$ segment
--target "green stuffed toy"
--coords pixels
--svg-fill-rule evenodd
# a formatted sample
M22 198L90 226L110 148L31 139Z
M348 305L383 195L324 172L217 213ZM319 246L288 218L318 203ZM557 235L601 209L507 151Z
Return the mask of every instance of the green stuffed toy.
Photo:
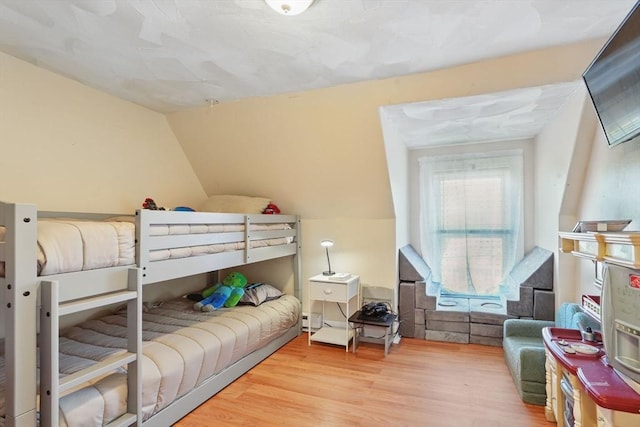
M232 272L223 279L222 283L219 283L203 291L202 296L205 298L194 304L194 309L197 310L211 312L223 307L233 307L238 304L244 293L244 287L247 283L247 279L243 274L236 272Z

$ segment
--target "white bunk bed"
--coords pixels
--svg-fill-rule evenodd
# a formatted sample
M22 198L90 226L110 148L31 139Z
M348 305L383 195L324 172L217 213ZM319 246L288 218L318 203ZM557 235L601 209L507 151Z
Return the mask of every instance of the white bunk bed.
M0 243L0 262L4 263L0 285L4 288L2 306L2 324L4 328L4 384L5 416L0 422L8 426L35 426L37 417L36 326L39 292L42 296L40 336L41 360L41 425L58 425L58 400L63 393L70 393L90 380L99 379L109 373L127 365L128 398L127 411L114 421L114 425L142 424L142 362L142 289L144 285L280 257L293 257L294 295L299 301L301 293L299 251L299 218L293 215L255 215L139 210L134 219L120 219L135 223L135 265L122 260L93 269L38 276L38 219L58 217L103 220L113 215L44 213L37 212L35 206L0 202L0 227L4 227L4 241ZM125 350L64 378L58 377L58 316L125 301L127 305ZM143 425L166 425L179 419L300 333L301 324L298 312L296 322L291 327L208 379L200 380L194 388L146 420Z

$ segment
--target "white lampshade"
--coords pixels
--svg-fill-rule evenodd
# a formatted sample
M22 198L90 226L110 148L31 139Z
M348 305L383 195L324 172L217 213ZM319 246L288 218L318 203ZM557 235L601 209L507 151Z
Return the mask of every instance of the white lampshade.
M334 244L335 243L331 240L325 240L321 241L321 246L326 247L332 247Z
M281 14L289 16L299 15L310 7L314 0L264 0L272 9Z

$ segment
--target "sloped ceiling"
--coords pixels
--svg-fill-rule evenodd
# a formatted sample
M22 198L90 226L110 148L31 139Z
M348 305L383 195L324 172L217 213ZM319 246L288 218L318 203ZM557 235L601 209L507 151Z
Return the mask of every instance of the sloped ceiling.
M316 0L306 12L294 17L278 15L261 0L198 1L194 0L0 0L0 50L155 110L166 112L204 105L208 99L224 102L236 99L312 89L428 71L532 49L608 36L628 12L636 0Z
M413 149L446 145L508 140L520 140L533 138L540 133L563 105L567 97L577 89L582 82L568 82L481 95L383 107L381 111L386 123L397 127L396 131L406 147Z
M160 112L169 112L246 98L309 90L362 81L420 73L528 50L571 43L610 35L634 4L631 0L316 0L306 12L294 17L277 14L261 0L0 0L0 50L119 97ZM421 120L415 112L433 126L429 134L473 126L496 130L487 117L469 116L471 108L455 115L453 122L437 123L439 117L448 115L453 102L441 105L398 107L389 111L396 121L406 120L407 130L415 134ZM490 108L514 104L516 111L531 107L538 112L551 108L551 101L536 108L529 92L522 92ZM516 128L532 120L522 112L510 115ZM556 89L533 89L541 102L549 92L566 93L566 86ZM490 101L485 98L478 101L483 105ZM409 144L415 135L406 135ZM445 114L433 109L445 108ZM463 124L464 119L476 122Z

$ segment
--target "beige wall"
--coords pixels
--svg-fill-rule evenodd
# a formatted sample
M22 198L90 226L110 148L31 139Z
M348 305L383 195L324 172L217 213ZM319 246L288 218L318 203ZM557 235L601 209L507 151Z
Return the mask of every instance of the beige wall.
M205 199L205 193L168 124L165 116L100 92L7 55L0 53L0 200L36 204L40 210L120 213L131 214L140 207L145 197L153 197L161 206L194 205ZM204 278L199 276L169 288L145 287L145 300L163 299L170 288L174 296L186 290L202 287ZM79 317L64 319L64 325L75 322Z
M390 188L393 204L395 221L397 249L402 247L410 243L410 216L409 212L410 202L410 193L411 183L409 177L409 150L403 142L401 138L400 129L381 111L380 116L387 166L387 172L389 176Z
M595 126L592 116L583 114L588 101L585 88L581 88L569 98L556 118L536 139L536 188L535 195L536 241L539 246L554 252L554 279L557 308L562 302L571 301L579 302L575 294L575 259L569 255L558 252L558 231L570 231L575 225L579 198L581 193L586 163L590 152Z
M628 142L609 148L601 128L598 125L585 174L584 185L578 211L578 218L584 220L613 219L631 219L628 230L640 230L640 137ZM594 269L592 262L587 260L577 259L576 297L586 294L599 294L600 290L593 285ZM592 107L589 105L588 114L594 115Z
M398 257L393 255L397 253L399 249L410 243L411 239L410 195L411 185L409 177L409 150L402 141L400 137L399 130L384 114L381 106L380 111L380 118L383 135L387 165L387 171L389 178L391 195L393 201L395 224L395 246L392 248L393 252L390 259L394 260L396 264L392 271L398 271ZM397 286L393 288L393 302L398 301L398 295L399 289Z
M364 283L390 287L396 286L397 228L378 107L385 105L471 95L546 84L576 80L602 45L600 41L531 52L424 74L348 85L319 90L225 103L168 115L169 121L207 194L245 194L271 197L285 212L300 214L303 220L303 276L307 277L324 270L324 254L319 244L320 238L329 237L336 241L333 259L336 269L360 274ZM340 250L348 251L349 256L341 257Z
M7 55L0 53L0 196L0 200L36 204L43 210L131 213L140 206L145 197L153 197L160 205L169 207L199 203L205 198L205 194L179 144L167 123L165 116L100 92Z
M558 252L557 230L570 231L578 220L617 219L632 219L629 230L640 230L640 166L640 138L615 147L609 148L588 95L584 89L572 97L555 121L537 140L536 153L537 158L536 187L536 238L540 245L555 252L556 306L565 301L580 302L582 294L600 294L594 283L594 264L590 261Z

